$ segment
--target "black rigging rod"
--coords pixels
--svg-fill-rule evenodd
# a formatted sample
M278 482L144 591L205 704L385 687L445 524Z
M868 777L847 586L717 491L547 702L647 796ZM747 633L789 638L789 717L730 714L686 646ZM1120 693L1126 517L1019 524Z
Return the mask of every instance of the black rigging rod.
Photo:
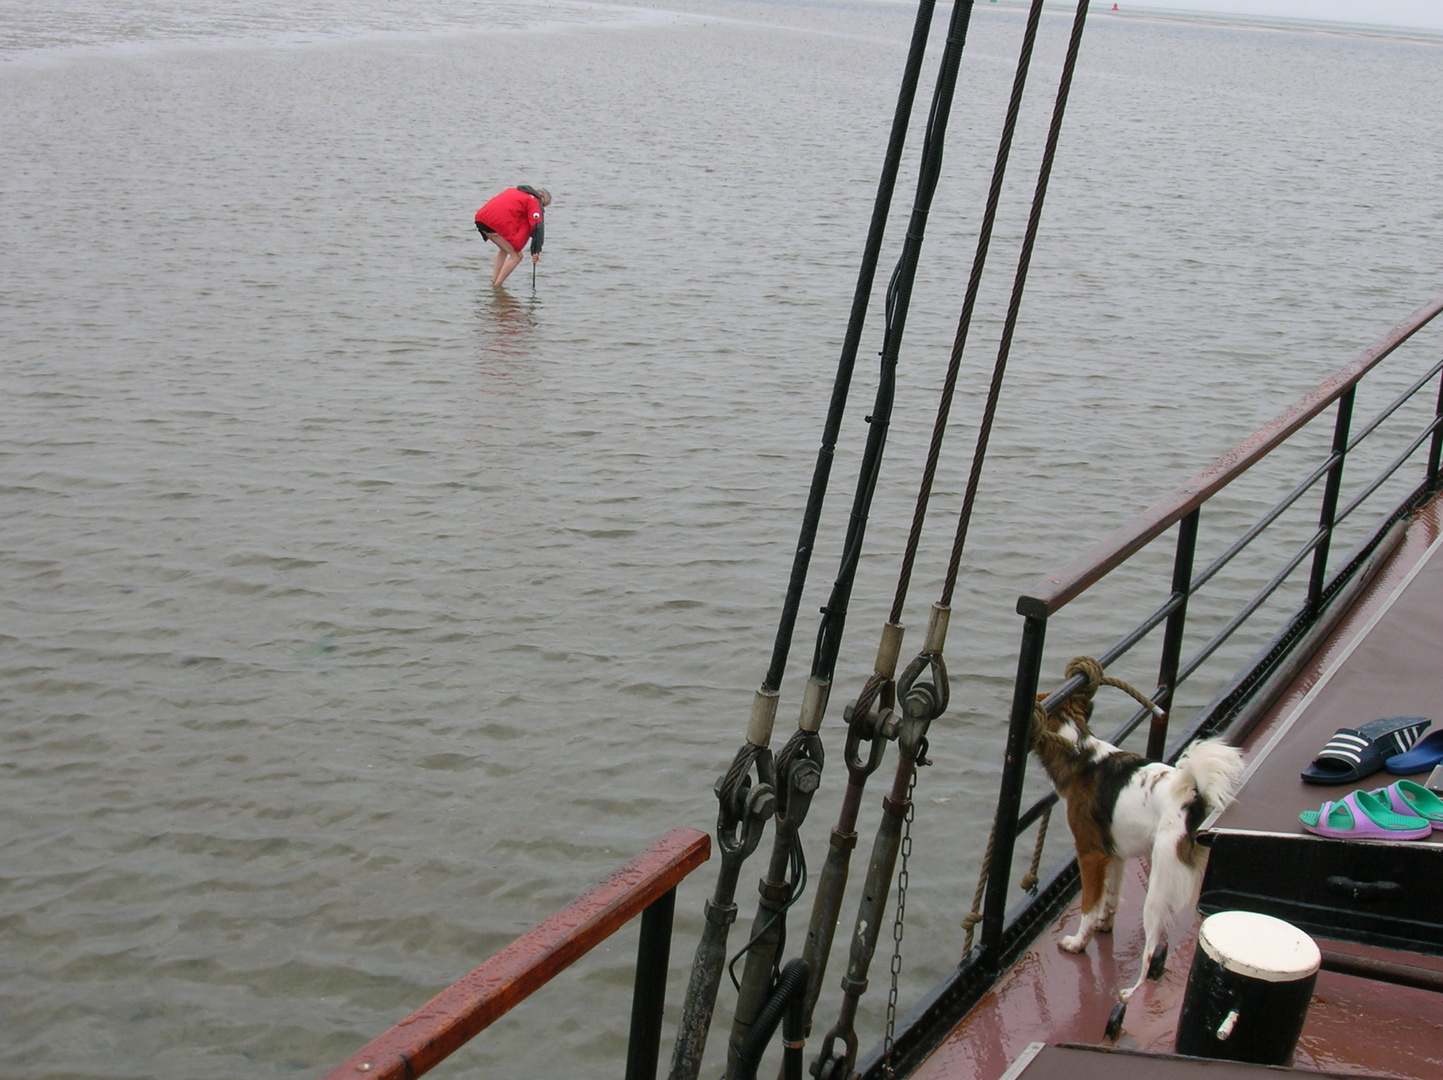
M840 643L867 520L880 473L896 385L896 366L926 227L926 220L941 173L948 121L974 0L960 0L954 4L922 148L916 196L900 260L887 287L886 320L879 379L856 491L838 576L823 617L797 732L778 758L778 797L781 802L787 781L780 760L795 748L817 761L820 782L821 742L817 735ZM785 881L789 852L811 799L793 794L798 811L779 815L768 872L760 884L760 904L733 1017L726 1076L733 1076L740 1047L765 1002L785 933L785 911L798 899L794 882Z
M935 0L920 0L870 224L825 425L806 506L770 665L761 687L767 692L780 689L813 549L862 334L895 188L935 6Z
M879 380L839 570L830 601L823 612L811 674L797 738L816 738L840 643L870 508L879 477L895 391L895 373L928 215L941 172L947 125L973 6L972 0L958 0L954 5L923 142L917 189L902 254L887 288L885 325ZM733 1074L737 1052L763 1004L783 931L764 934L760 928L755 935L734 1018L728 1076ZM757 913L758 924L780 924L784 909L779 907L779 896L792 896L778 869L785 866L784 845L795 841L794 834L785 836L779 822L769 874L761 883L762 902Z
M886 738L895 738L901 721L894 709L898 693L895 675L903 631L901 617L940 454L964 350L987 257L1021 103L1040 22L1043 0L1032 0L974 256L938 410L890 617L883 629L875 671L844 716L848 723L847 760L849 779L818 886L804 956L809 961L811 980L804 1008L808 1030L828 959L847 881L851 854L857 843L856 819L867 780L880 764ZM934 607L922 658L933 669L934 681L917 686L934 690L941 703L934 706L933 719L942 714L947 691L943 650L949 611L943 605ZM863 740L871 745L865 759L859 752ZM911 687L901 689L904 698Z
M814 681L830 683L845 626L846 614L885 446L895 390L895 373L928 215L941 170L946 130L973 6L972 0L959 0L954 5L923 144L918 186L901 258L889 284L880 377L845 541L839 572L821 620L811 673Z
M878 386L846 536L838 575L828 605L824 608L805 702L797 736L815 738L837 657L867 521L879 477L894 397L896 369L928 215L941 173L947 125L973 6L972 0L958 0L954 4L922 147L918 184L902 254L887 288L885 325ZM758 929L754 939L734 1018L728 1076L733 1074L737 1052L764 1001L767 985L775 968L781 930L768 935ZM769 926L780 922L784 909L778 910L778 897L787 894L785 881L776 871L785 864L783 845L795 841L778 826L771 863L773 871L761 884L762 901L757 916L759 925L766 914Z
M776 804L769 746L777 699L808 568L872 287L935 7L935 0L920 0L864 253L825 428L802 525L770 667L757 695L746 740L731 769L716 785L721 808L718 834L723 857L713 898L707 905L707 926L696 953L671 1068L670 1080L695 1080L699 1072L722 972L729 926L736 916L735 893L741 864L756 848L765 819L773 814ZM811 681L808 689L822 698L813 705L819 722L826 689ZM742 783L756 767L759 781L748 797Z
M926 725L944 712L948 698L947 674L942 655L951 601L1017 320L1086 16L1087 0L1080 1L1062 73L1002 335L941 597L933 606L925 646L898 683L892 683L902 629L900 620L980 281L1041 14L1042 0L1033 0L972 269L954 343L891 614L884 630L877 669L850 712L849 721L882 732L895 723L895 714L886 709L874 719L869 713L872 701L890 696L903 701L902 742L926 738ZM875 949L877 924L883 915L900 832L896 819L905 813L900 792L908 789L922 755L904 750L899 759L891 797L877 835L852 944L851 959L843 983L844 999L838 1023L828 1034L812 1072L821 1080L851 1076L855 1061L856 1037L853 1025L859 995L865 990L869 965ZM836 898L822 897L832 879L846 880L845 863L856 840L854 831L845 851L835 843L824 868L808 944L820 925L835 919ZM815 981L825 966L825 955L819 956L809 951ZM891 1067L892 1019L889 1015L884 1065ZM866 775L854 771L853 784L865 783ZM918 680L927 669L933 674L930 683ZM899 955L893 958L894 995Z

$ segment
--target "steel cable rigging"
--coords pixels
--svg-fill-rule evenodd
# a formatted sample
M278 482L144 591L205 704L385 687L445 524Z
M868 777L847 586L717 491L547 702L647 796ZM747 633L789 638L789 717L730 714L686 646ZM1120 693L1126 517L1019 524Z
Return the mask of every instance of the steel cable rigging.
M782 680L819 522L932 18L933 0L923 0L919 8L834 387L769 668L755 698L744 744L717 785L720 870L694 963L670 1076L674 1080L692 1080L699 1071L723 965L741 863L758 847L767 818L777 820L772 854L749 941L731 962L746 956L728 1052L728 1076L743 1046L754 1047L749 1031L780 986L786 912L798 899L807 878L798 833L821 777L824 750L819 736L890 425L898 359L930 207L940 178L946 131L973 6L971 0L955 2L926 125L917 188L901 256L887 284L879 377L837 575L822 615L796 732L774 759L769 747ZM880 762L886 739L898 739L900 758L873 853L840 1018L812 1071L822 1080L849 1075L856 1058L856 1036L850 1025L875 943L904 826L910 831L916 768L925 761L927 725L945 710L949 695L943 652L947 617L1022 296L1087 7L1079 3L994 371L941 598L934 606L924 648L897 683L894 672L902 640L902 614L992 233L1043 2L1032 2L974 257L889 621L884 628L876 671L847 712L849 787L818 892L801 971L810 971L804 1007L808 1026L836 921L862 786ZM789 967L788 999L795 998L797 973ZM865 762L859 751L863 741L872 743ZM900 951L901 926L893 931ZM894 982L901 953L893 961Z

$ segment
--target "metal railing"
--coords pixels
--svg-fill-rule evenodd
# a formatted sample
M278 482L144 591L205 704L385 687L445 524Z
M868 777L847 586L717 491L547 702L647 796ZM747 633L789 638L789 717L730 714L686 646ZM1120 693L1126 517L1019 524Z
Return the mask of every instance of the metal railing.
M1229 729L1236 732L1258 718L1272 690L1279 689L1302 642L1347 605L1333 602L1354 584L1399 521L1440 489L1440 454L1443 450L1443 380L1422 429L1408 435L1402 448L1341 506L1343 469L1359 446L1443 373L1441 358L1357 431L1352 423L1357 387L1366 375L1443 311L1442 294L1417 310L1356 360L1182 486L1019 598L1016 609L1024 619L979 939L951 976L912 1009L898 1027L892 1064L902 1076L936 1040L958 1020L1076 892L1078 879L1075 859L1055 867L1009 912L1014 850L1020 832L1039 821L1058 798L1052 791L1023 808L1023 790L1049 619L1177 525L1170 586L1164 601L1097 659L1105 669L1163 628L1154 701L1165 711L1161 718L1142 708L1108 738L1118 744L1152 715L1145 754L1153 760L1172 760L1195 738ZM1195 565L1203 506L1332 406L1336 405L1330 451L1276 503L1199 572ZM1190 599L1321 483L1315 529L1290 551L1280 568L1191 655L1183 657ZM1237 633L1307 563L1306 598L1251 662L1170 743L1168 724L1180 688ZM1381 515L1343 565L1330 573L1329 558L1338 528L1394 477L1408 484L1407 493ZM1064 682L1041 702L1050 712L1086 682L1078 674ZM881 1055L875 1050L858 1064L863 1077L882 1075ZM1426 462L1416 483L1401 472L1426 446Z
M327 1073L324 1080L409 1080L428 1071L639 914L642 918L625 1077L629 1080L653 1080L656 1074L676 889L682 880L710 857L710 836L694 829L679 827L670 830L636 857Z

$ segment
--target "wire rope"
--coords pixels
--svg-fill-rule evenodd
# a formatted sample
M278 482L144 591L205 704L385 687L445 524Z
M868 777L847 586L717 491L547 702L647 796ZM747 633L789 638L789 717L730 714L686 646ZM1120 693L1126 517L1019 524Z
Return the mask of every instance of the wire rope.
M923 141L917 189L901 257L889 283L880 375L865 447L839 569L828 603L823 609L811 673L817 681L830 681L840 646L846 615L871 505L877 485L895 393L895 373L930 208L941 173L946 131L973 7L972 0L956 0Z
M935 7L935 0L920 0L868 232L830 402L777 631L770 664L762 684L763 692L775 692L780 688L811 559L864 325L880 256L887 218L890 212Z

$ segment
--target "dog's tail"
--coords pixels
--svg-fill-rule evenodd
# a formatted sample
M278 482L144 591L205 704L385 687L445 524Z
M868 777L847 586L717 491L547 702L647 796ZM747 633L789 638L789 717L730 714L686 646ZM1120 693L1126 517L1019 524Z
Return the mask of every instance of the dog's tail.
M1219 810L1227 806L1233 798L1244 769L1242 754L1239 750L1220 739L1207 739L1195 743L1186 750L1177 763L1177 768L1191 783L1207 805L1208 812Z

